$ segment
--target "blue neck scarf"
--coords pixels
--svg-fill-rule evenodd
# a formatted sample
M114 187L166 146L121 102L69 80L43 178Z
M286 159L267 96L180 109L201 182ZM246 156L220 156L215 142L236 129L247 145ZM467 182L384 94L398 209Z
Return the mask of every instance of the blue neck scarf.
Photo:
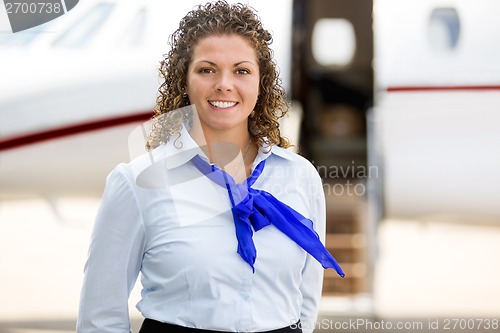
M268 192L251 187L263 171L265 164L265 159L259 163L245 183L237 184L231 176L221 169L216 168L205 161L198 154L191 160L199 171L220 186L227 188L231 204L238 244L237 252L251 267L255 273L254 265L257 253L252 237L253 233L271 224L295 242L319 262L325 268L333 268L342 277L346 276L338 263L321 242L318 235L313 228L313 222L276 198Z

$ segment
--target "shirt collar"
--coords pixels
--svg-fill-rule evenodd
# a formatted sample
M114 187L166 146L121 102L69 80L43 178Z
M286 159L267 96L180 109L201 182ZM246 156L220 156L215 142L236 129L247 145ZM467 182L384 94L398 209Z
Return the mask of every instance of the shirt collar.
M165 165L167 169L173 169L188 163L194 156L198 155L208 162L209 159L203 151L189 134L185 127L183 127L179 134L174 134L162 148L163 152L160 153L159 159L165 159ZM289 160L292 160L293 153L287 149L276 146L265 145L259 149L257 156L254 162L254 167L259 163L273 155Z
M199 155L203 158L207 160L208 159L203 151L189 134L185 127L182 127L181 131L171 137L165 145L164 151L165 153L165 164L167 169L171 169L176 168L185 164L193 158L194 156Z
M293 155L294 154L290 151L284 148L278 146L274 146L264 145L266 146L260 148L258 152L257 156L254 162L254 167L256 166L262 161L268 158L273 155L282 158L289 160L291 160Z

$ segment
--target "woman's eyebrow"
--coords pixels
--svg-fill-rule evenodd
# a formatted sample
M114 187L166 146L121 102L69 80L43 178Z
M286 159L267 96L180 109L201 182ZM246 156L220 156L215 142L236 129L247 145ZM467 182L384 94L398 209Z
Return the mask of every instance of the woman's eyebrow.
M244 61L240 61L234 64L233 66L236 67L242 64L247 63L248 63L255 66L255 65L252 61L246 60L242 60ZM217 67L217 64L211 61L207 60L201 60L196 63L203 63L203 62L207 63L212 66Z
M211 61L207 60L201 60L196 63L203 63L203 62L207 63L212 66L216 67L217 65L217 64Z
M244 63L248 63L252 65L255 65L252 61L246 60L242 61L241 61L234 64L235 67L240 65Z

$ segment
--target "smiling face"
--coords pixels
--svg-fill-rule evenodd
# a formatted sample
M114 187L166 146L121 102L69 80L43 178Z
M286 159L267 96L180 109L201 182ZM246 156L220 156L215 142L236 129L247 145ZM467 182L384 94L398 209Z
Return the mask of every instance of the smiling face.
M248 117L255 107L259 92L259 68L255 50L244 38L237 35L215 35L203 38L198 41L194 49L192 58L188 67L186 91L189 96L190 103L195 105L205 135L227 135L248 136Z

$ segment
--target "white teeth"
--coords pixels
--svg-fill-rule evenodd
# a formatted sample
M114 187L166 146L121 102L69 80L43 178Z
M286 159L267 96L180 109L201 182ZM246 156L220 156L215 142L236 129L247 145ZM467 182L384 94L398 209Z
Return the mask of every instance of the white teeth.
M216 101L209 101L210 104L216 107L221 108L228 108L233 106L237 104L236 102L232 102Z

